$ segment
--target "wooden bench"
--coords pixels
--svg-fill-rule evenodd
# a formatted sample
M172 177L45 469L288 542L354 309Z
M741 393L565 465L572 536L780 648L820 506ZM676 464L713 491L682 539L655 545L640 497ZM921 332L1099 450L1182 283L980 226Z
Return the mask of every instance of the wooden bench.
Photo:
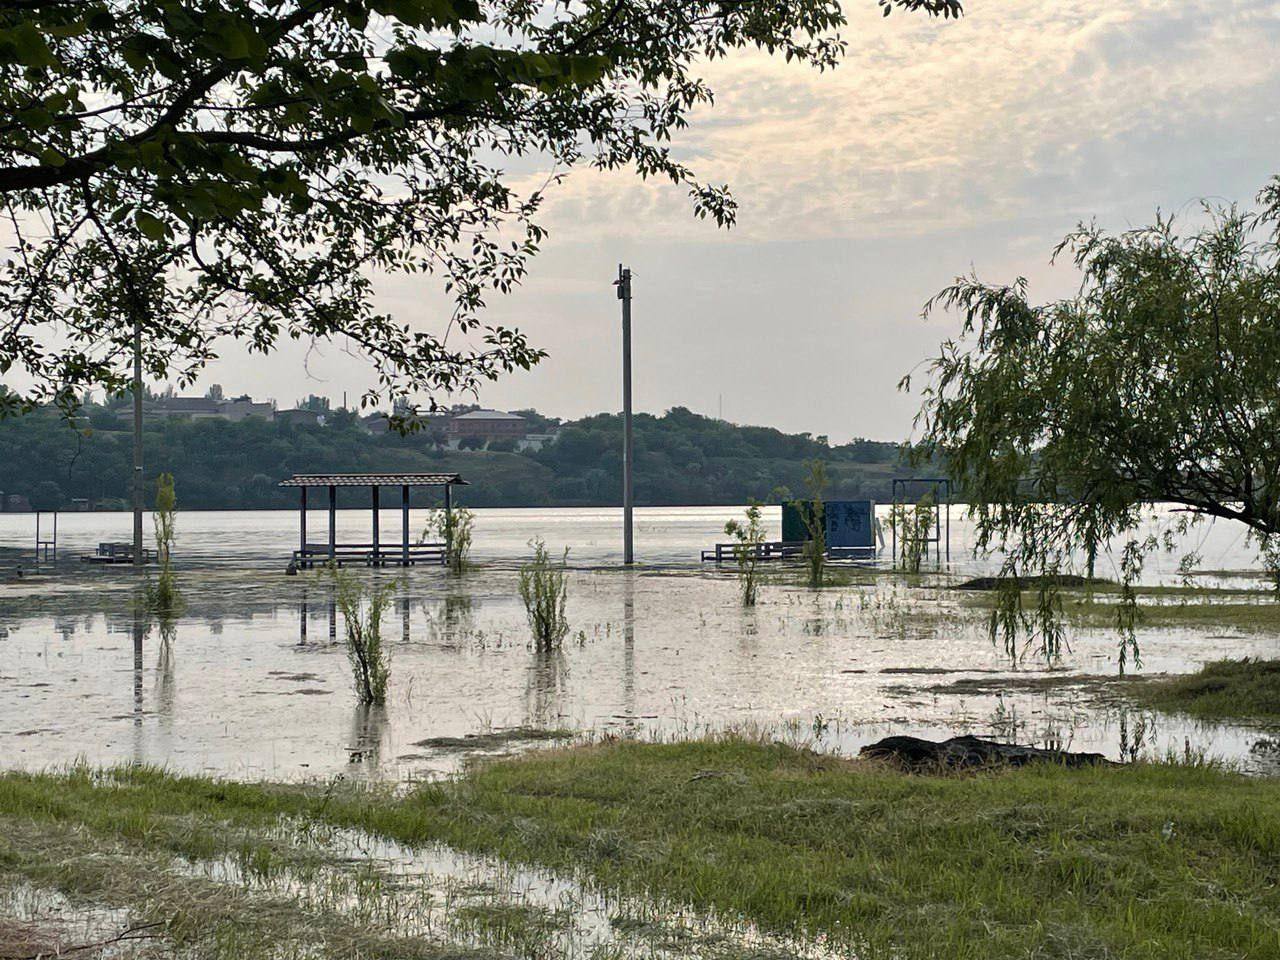
M754 555L754 559L759 562L799 558L804 555L805 541L767 541L750 547L748 556ZM737 562L736 550L742 545L730 543L717 543L713 548L701 551L701 561L719 564ZM874 559L877 554L876 547L832 547L826 551L825 556L830 560L849 560Z
M443 565L446 560L446 548L444 543L431 543L409 544L407 552L402 544L381 543L376 547L371 543L351 543L335 544L331 552L328 543L316 544L308 543L305 549L293 550L293 562L298 568L307 569L326 565L331 562L338 566L355 564L373 566L406 565L429 564Z
M132 564L134 560L133 544L129 542L99 542L96 553L81 556L82 562L111 565L116 564ZM154 549L143 547L143 563L155 563L158 555Z
M747 546L748 554L758 561L779 560L803 555L804 541L766 541L761 543ZM737 563L737 550L743 545L733 542L715 544L713 548L701 552L701 561L713 561L718 564L727 562Z

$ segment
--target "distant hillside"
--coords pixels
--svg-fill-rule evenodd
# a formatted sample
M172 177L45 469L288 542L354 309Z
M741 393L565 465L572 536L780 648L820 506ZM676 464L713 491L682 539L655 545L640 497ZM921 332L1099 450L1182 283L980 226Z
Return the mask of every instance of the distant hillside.
M603 414L560 425L557 440L538 451L447 450L432 431L403 437L389 431L368 432L353 412L332 411L324 425L251 418L240 422L177 419L145 424L148 485L160 471L173 473L181 507L189 509L289 507L296 503L296 493L277 489L277 482L295 472L351 471L457 471L472 482L459 499L473 506L608 505L618 503L621 485L621 417ZM642 414L635 418L635 490L640 505L738 504L750 498L770 499L777 487L802 492L807 460L820 459L828 463L829 497L890 499L890 478L904 473L896 444L860 440L837 446L806 434L790 435L765 427L742 427L675 408L660 417ZM126 506L132 452L128 424L115 410L90 406L74 430L51 410L0 421L0 492L26 496L37 509L67 508L74 498L105 506Z

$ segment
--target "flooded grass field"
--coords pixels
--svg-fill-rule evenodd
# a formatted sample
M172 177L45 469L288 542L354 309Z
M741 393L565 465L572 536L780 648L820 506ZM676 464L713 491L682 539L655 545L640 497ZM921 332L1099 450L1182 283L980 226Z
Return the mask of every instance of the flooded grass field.
M1156 858L1143 902L1140 922L1113 928L1107 920L1113 889L1063 899L1059 887L1104 883L1090 857L1131 864L1152 830L1165 839L1190 830L1177 857L1215 848L1218 825L1235 816L1248 845L1271 781L1222 774L1214 760L1252 775L1280 770L1280 726L1274 718L1210 720L1145 706L1144 678L1189 674L1212 659L1280 656L1280 610L1231 531L1211 528L1196 545L1209 570L1184 585L1174 557L1151 565L1141 596L1142 669L1119 676L1113 586L1066 593L1069 651L1050 664L1031 649L1014 662L987 633L993 593L956 587L994 567L968 556L964 525L957 522L951 565L906 576L881 565L833 565L821 590L807 588L800 565L770 567L755 608L743 608L735 572L690 559L718 539L732 509L642 510L637 569L618 564L616 518L608 511L479 511L471 568L351 569L361 586L391 591L382 627L392 661L386 704L358 702L333 577L324 570L285 574L293 515L179 515L178 613L163 620L144 613L138 574L78 561L128 518L80 515L62 521L58 562L34 567L23 549L21 518L0 517L8 573L0 584L0 761L12 773L0 774L0 948L13 956L361 958L818 960L825 957L970 955L978 942L1009 956L1110 943L1182 944L1187 957L1209 944L1272 948L1266 924L1222 906L1194 923L1187 862ZM1114 761L1173 760L1175 767L1139 763L1114 773L944 780L923 790L848 758L877 738L902 733L936 738L969 732L1027 744L1103 753ZM535 535L569 550L567 636L559 650L536 651L519 594L519 567ZM1247 851L1220 875L1226 899L1261 896ZM1061 832L1075 847L1023 848L1012 830ZM1246 789L1259 795L1239 809L1203 812L1209 800ZM1116 834L1092 814L1099 802L1136 825ZM1052 929L1027 922L1047 910L1035 884L1056 906ZM828 836L880 837L877 853L848 838L830 849ZM366 514L341 515L341 527L354 539ZM471 763L507 755L522 757L516 766ZM888 816L906 802L920 811Z
M1048 665L1032 651L1015 664L988 637L986 598L952 587L985 567L967 557L960 523L950 569L909 577L878 569L840 567L821 591L807 590L797 567L774 568L755 609L740 606L734 572L690 562L735 511L690 507L641 514L641 555L655 560L630 572L614 564L614 517L605 511L493 511L479 516L474 567L459 577L435 567L358 572L360 577L393 584L394 598L383 624L393 655L390 692L385 707L360 706L353 692L331 578L321 570L287 577L271 546L287 556L289 514L200 514L179 516L181 613L166 627L137 616L137 578L129 569L91 567L76 560L117 516L74 516L63 523L60 563L0 585L0 743L8 766L35 769L82 760L96 765L128 761L243 778L291 779L345 775L402 781L448 773L465 760L553 740L623 735L662 741L736 728L846 756L883 735L982 733L1029 743L1100 752L1117 759L1194 751L1264 771L1276 763L1275 740L1265 723L1212 723L1137 707L1119 692L1112 607L1104 589L1089 603L1071 602L1070 652ZM1155 568L1138 676L1192 671L1207 659L1280 656L1280 616L1224 529L1203 553L1221 570L1198 581L1214 589L1182 590ZM518 565L535 533L570 547L569 635L559 652L535 654L516 586Z

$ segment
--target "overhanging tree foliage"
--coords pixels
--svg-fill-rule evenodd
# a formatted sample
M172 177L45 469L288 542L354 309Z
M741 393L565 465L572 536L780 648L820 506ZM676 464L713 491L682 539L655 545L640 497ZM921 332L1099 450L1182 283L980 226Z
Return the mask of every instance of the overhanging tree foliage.
M1259 196L1261 213L1203 206L1203 227L1181 235L1170 218L1114 237L1087 225L1067 237L1054 255L1069 254L1084 278L1076 297L1041 305L1030 303L1025 279L1010 286L990 286L973 277L959 279L925 307L957 312L963 320L962 337L945 343L931 366L918 424L924 450L945 456L973 508L980 548L1004 551L1003 575L1092 573L1100 553L1109 543L1118 547L1123 599L1120 609L1121 665L1135 654L1133 584L1148 553L1172 542L1138 534L1151 503L1166 502L1182 508L1180 529L1212 517L1241 522L1248 530L1274 576L1280 568L1280 198L1279 177ZM991 624L1013 652L1017 635L1038 636L1046 653L1055 655L1063 639L1053 579L1045 579L1035 612L1024 614L1018 589L1006 591Z
M14 251L0 269L0 370L32 387L5 395L6 410L53 398L70 407L79 388L126 386L134 325L141 328L146 372L156 378L191 379L228 337L268 352L284 338L345 339L367 356L378 373L370 398L466 389L542 356L518 331L478 320L486 292L517 284L544 234L535 221L541 190L518 196L504 180L502 162L534 156L559 175L581 161L670 179L691 191L696 214L728 225L735 211L726 189L700 183L668 144L694 108L712 99L698 67L737 49L755 47L825 69L839 60L843 17L837 0L206 0L14 0L0 7L0 186ZM456 305L445 331L427 332L375 310L370 299L374 272L434 273ZM881 6L958 16L959 0L877 0Z

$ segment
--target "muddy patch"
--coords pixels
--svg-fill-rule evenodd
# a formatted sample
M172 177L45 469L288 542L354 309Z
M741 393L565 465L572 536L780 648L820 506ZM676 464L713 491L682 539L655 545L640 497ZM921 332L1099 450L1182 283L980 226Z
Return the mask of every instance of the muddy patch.
M411 746L439 751L456 751L493 750L517 744L570 739L574 735L572 731L564 729L548 729L525 727L518 727L507 729L471 734L459 737L432 737L413 742Z

